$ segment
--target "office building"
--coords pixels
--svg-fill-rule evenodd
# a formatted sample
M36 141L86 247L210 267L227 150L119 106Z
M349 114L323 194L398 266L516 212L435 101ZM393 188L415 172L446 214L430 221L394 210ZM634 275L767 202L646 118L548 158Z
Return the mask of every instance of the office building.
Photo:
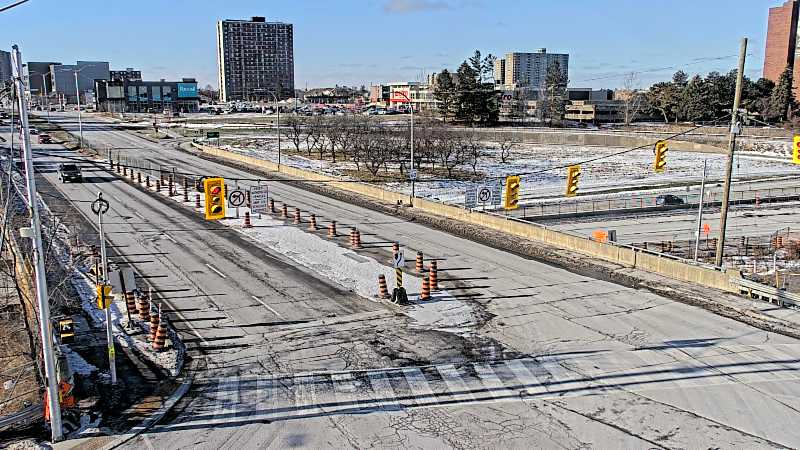
M52 85L56 94L63 99L65 103L77 103L75 74L77 73L77 94L80 94L83 102L83 98L86 92L94 89L95 80L108 80L110 75L109 66L109 62L93 61L77 61L76 65L50 64L50 72L52 79Z
M112 112L150 113L177 112L197 112L199 108L199 96L196 79L192 78L184 78L180 81L167 81L118 80L96 80L94 86L96 109L99 111Z
M270 101L274 98L283 99L294 96L293 24L278 22L267 22L264 17L252 17L252 20L220 20L217 24L217 51L219 75L220 97L223 102L242 100L249 101Z
M768 24L763 71L763 77L771 80L777 83L781 75L788 66L793 71L793 90L796 98L800 98L800 68L796 63L800 54L800 44L798 40L798 14L800 10L800 0L788 0L781 6L774 7L769 9Z
M558 62L563 73L567 78L568 74L569 54L563 54L547 53L546 49L542 48L533 53L507 53L504 58L495 61L494 74L495 82L512 89L518 87L529 87L538 88L544 85L548 69L552 63Z
M12 79L11 58L10 52L0 50L0 83L8 81Z
M51 70L51 65L61 65L57 62L28 62L26 65L27 73L29 78L28 85L30 92L37 95L44 93L48 94L53 92L53 88Z

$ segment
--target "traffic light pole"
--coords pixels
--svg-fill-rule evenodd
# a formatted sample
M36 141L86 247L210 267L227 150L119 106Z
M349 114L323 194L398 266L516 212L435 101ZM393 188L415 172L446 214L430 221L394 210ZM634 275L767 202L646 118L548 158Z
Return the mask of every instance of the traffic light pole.
M103 284L108 284L108 262L103 227L103 215L107 210L107 201L102 198L102 193L98 192L97 203L98 225L102 266ZM108 354L111 377L111 383L116 385L117 379L115 361L115 352L113 332L113 327L110 307L105 307L105 317L107 324L107 331L106 329L107 338ZM99 295L104 296L106 291L101 288ZM103 306L106 306L104 297L102 300Z
M736 144L736 136L739 132L738 111L740 104L748 38L743 38L741 42L737 76L736 88L732 112L730 135L729 136L728 155L722 201L720 220L720 235L717 244L715 259L715 265L720 268L723 261L729 203L734 156Z
M27 180L27 195L33 238L33 253L36 293L39 312L39 321L42 344L42 349L47 386L50 417L52 442L57 442L63 440L62 421L59 400L58 383L54 358L48 294L44 257L41 234L41 225L38 207L38 199L33 168L28 126L28 113L24 93L24 86L22 80L22 70L21 55L16 44L12 48L12 61L14 81L17 89L17 95L22 131L21 142L24 154L25 175Z

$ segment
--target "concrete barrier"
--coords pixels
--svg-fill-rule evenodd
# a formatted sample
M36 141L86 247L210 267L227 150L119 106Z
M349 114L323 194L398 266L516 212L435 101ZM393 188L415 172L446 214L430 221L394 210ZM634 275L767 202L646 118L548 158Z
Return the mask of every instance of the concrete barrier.
M642 249L594 241L583 237L551 230L538 225L507 217L468 210L416 197L414 205L416 209L438 216L498 231L572 251L621 265L654 273L678 280L690 282L725 291L739 293L740 272L725 272L706 266L696 265L664 255L649 252ZM360 182L348 181L317 173L284 165L279 166L272 162L197 143L191 143L194 147L205 153L227 160L284 174L290 177L314 181L326 181L332 187L388 203L406 202L409 198L406 194L390 191Z

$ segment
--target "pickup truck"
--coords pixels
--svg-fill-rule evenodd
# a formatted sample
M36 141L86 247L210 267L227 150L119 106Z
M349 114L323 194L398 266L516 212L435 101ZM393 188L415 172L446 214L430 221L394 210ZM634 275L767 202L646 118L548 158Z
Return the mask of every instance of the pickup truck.
M73 181L82 182L82 174L80 169L77 165L68 163L66 164L60 164L58 170L58 175L59 179L62 183L66 183L68 181Z

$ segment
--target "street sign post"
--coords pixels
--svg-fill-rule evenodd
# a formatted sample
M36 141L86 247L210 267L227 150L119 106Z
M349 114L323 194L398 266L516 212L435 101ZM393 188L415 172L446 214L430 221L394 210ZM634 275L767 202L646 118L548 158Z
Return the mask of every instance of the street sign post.
M251 200L251 213L258 214L268 214L268 197L269 189L268 185L258 185L250 188Z

